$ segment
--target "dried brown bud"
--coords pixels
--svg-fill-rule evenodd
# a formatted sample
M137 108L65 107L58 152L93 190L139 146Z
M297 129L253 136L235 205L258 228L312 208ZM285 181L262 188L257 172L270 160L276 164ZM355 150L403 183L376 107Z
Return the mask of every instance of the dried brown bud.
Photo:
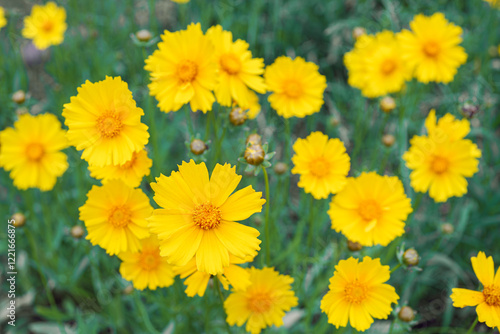
M26 95L24 91L23 90L19 90L14 93L13 93L12 97L12 101L18 104L22 104L24 103L26 99Z
M398 315L399 319L405 322L411 322L415 317L415 312L411 307L407 306L403 306L399 312Z
M136 34L135 33L137 39L142 42L149 42L147 41L151 40L152 36L151 32L145 29L144 29L137 31Z
M262 140L261 136L255 133L249 135L246 140L246 145L250 144L251 145L261 145L262 141Z
M193 139L190 145L190 149L192 153L196 155L200 155L204 153L207 148L207 146L204 141L203 141L199 139Z
M84 230L80 225L76 225L71 228L70 232L72 236L73 237L77 239L81 238L84 234Z
M415 249L411 248L408 248L403 254L403 262L408 266L415 266L419 264L419 262L420 258L418 253Z
M386 147L390 147L394 144L396 139L395 138L393 135L389 134L385 134L382 138L382 142Z
M351 241L352 240L348 240L347 245L349 250L353 252L356 251L358 251L362 249L362 245L360 243Z
M362 27L355 27L352 32L352 35L355 40L356 40L362 36L366 34L366 29Z
M454 231L454 226L452 224L448 223L445 223L441 225L441 230L443 234L447 234L448 235L453 233Z
M26 222L26 218L24 214L19 212L15 213L11 216L12 221L13 220L14 220L13 224L16 228L24 226Z
M244 124L247 118L247 114L246 111L239 107L237 107L232 109L229 115L230 122L234 125L237 126Z
M396 104L395 100L391 97L389 96L387 96L380 100L380 101L379 105L382 111L386 113L388 113L395 109L396 108Z
M282 162L278 162L274 167L274 170L276 174L281 175L287 172L288 168L288 165L286 163Z
M264 160L265 154L264 150L260 144L256 144L258 145L252 145L247 147L244 153L244 157L247 163L251 164L252 165L257 165L261 164Z

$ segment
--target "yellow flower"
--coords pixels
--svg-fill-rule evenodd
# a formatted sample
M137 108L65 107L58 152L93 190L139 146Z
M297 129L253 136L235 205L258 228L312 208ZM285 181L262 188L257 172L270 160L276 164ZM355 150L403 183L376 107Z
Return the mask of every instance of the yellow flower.
M240 264L253 261L254 256L249 256L244 259L241 259L229 254L230 265L224 268L223 274L217 274L217 278L222 284L224 289L229 290L229 284L231 284L235 290L245 290L250 284L250 276L248 271L237 265ZM176 275L180 275L181 280L187 277L183 284L187 286L185 291L188 297L193 297L196 295L203 297L211 275L205 272L197 271L196 259L195 257L187 263L187 265L180 267L176 267L174 271Z
M403 87L406 80L411 80L411 68L408 67L401 56L400 46L393 32L388 31L384 31L373 36L366 35L362 36L357 40L353 50L347 53L344 58L344 62L349 73L349 77L348 81L351 86L361 89L363 95L370 98L377 97L400 91Z
M51 190L54 186L58 177L65 173L68 167L67 158L65 154L60 151L68 146L66 138L66 132L61 129L61 124L55 115L47 114L33 116L29 114L24 114L19 117L19 120L14 123L14 128L8 128L0 132L0 167L2 167L7 171L11 171L10 176L14 181L14 185L18 188L22 190L29 188L38 188L43 191Z
M68 127L68 138L71 145L75 146L77 150L83 150L82 156L90 165L100 167L107 165L123 165L132 159L133 152L141 150L147 144L149 136L146 125L141 122L141 117L144 113L141 108L137 107L126 82L122 81L120 77L107 77L103 81L92 83L88 81L78 89L78 95L71 98L71 102L64 105L63 115L66 119L65 123Z
M334 276L330 279L329 292L322 298L320 309L328 315L328 322L333 324L337 329L340 327L346 327L348 322L354 328L359 331L364 331L369 328L374 321L373 318L378 319L387 319L392 310L391 304L396 303L399 298L395 291L394 287L384 283L389 280L390 276L389 266L382 266L379 258L375 259L365 256L361 262L352 257L346 260L341 260L335 267Z
M293 282L293 278L287 275L281 275L272 268L257 269L253 267L249 269L245 269L250 273L250 284L246 290L234 291L228 296L224 303L224 307L227 315L227 324L241 326L246 322L246 331L256 334L261 332L265 328L274 325L278 327L283 326L283 319L285 312L298 305L298 299L295 295L291 287Z
M305 193L311 193L314 198L318 199L327 198L330 194L339 192L344 186L346 182L346 178L350 168L350 159L346 152L344 144L337 138L332 139L320 132L313 132L305 139L298 138L293 147L295 154L292 158L294 166L291 172L294 174L300 174L300 178L298 186L304 188Z
M246 106L250 105L252 98L250 88L261 94L266 92L264 80L261 76L264 72L264 62L262 58L252 58L252 53L248 49L248 43L239 39L233 43L233 37L231 31L224 31L220 25L210 27L207 32L207 37L211 40L215 47L215 53L214 58L217 65L218 73L218 83L215 89L215 93L218 103L223 106L232 106L233 100L237 101L239 105Z
M476 310L479 322L484 322L488 327L500 329L500 269L498 269L495 276L493 257L486 257L484 252L480 251L477 256L471 258L473 269L478 279L483 286L483 290L479 291L457 288L452 289L452 295L450 296L453 301L453 306L461 308L468 306L477 306Z
M205 113L210 110L215 99L211 91L215 88L217 80L216 71L216 65L213 58L214 52L214 47L209 38L204 35L199 24L191 23L186 30L174 32L165 31L161 37L162 41L158 45L158 49L146 61L145 69L150 72L151 83L149 85L150 95L155 96L158 102L158 107L166 113L179 110L184 104L189 103L193 111L200 110Z
M190 1L188 0L171 0L174 2L181 4L187 3Z
M103 185L104 184L111 180L120 179L130 187L139 187L143 177L149 175L152 164L152 160L148 158L146 150L144 149L137 152L133 152L131 159L122 165L110 165L102 167L90 166L88 168L90 172L90 176L102 180Z
M231 195L239 183L241 178L229 164L215 166L210 179L205 163L197 164L192 160L188 163L184 162L179 167L179 172L172 172L170 178L162 175L151 186L155 193L154 200L163 209L156 209L150 219L149 227L152 233L158 234L160 241L161 256L167 256L170 263L177 266L184 266L196 255L197 270L214 275L224 272L224 268L230 265L229 253L243 260L246 256L255 256L260 247L259 232L254 228L235 222L249 218L253 213L260 212L265 201L261 197L262 193L254 191L251 186L242 189Z
M500 8L500 0L483 0L486 2L490 4L490 6L498 8Z
M348 177L346 186L332 199L328 213L332 222L332 229L342 233L350 240L359 243L364 246L371 246L379 244L385 246L395 238L404 233L405 220L412 211L410 199L406 197L402 183L397 177L381 176L373 172L363 173L357 178Z
M318 72L318 66L311 62L306 62L303 58L298 57L294 60L288 57L282 56L277 58L272 65L267 66L264 76L267 87L272 93L268 98L272 108L276 110L279 115L288 118L295 116L301 118L319 111L324 102L323 99L323 93L327 86L325 77Z
M146 219L150 216L153 210L146 195L139 189L134 189L128 186L120 180L113 180L100 187L94 185L91 190L86 194L88 198L85 204L79 208L80 214L80 219L84 222L88 232L86 239L90 240L93 245L98 245L105 249L110 256L122 252L138 252L141 248L141 244L140 240L149 236Z
M58 6L53 2L47 2L46 6L34 5L32 9L30 16L24 18L24 27L22 31L23 37L33 40L33 43L37 48L42 50L47 48L52 45L58 45L62 43L64 39L64 34L67 28L66 19L66 12L64 8Z
M133 283L134 288L141 290L148 288L153 291L157 288L168 287L174 283L174 274L173 267L168 263L166 258L160 256L159 244L157 236L153 235L149 237L141 240L141 250L138 252L122 252L117 255L122 261L119 271L123 278Z
M436 13L429 17L420 14L415 16L413 20L410 24L412 31L404 30L398 34L398 39L400 43L402 56L406 63L414 70L414 74L418 81L425 83L433 81L436 82L448 83L452 81L457 71L458 67L466 62L467 55L463 47L459 46L462 41L462 30L460 27L448 22L443 13Z
M477 146L469 140L463 138L470 132L470 124L468 120L457 121L452 115L448 114L443 117L436 123L435 111L431 110L425 123L429 134L428 136L414 136L411 140L409 150L401 157L406 161L406 166L412 170L410 177L412 188L418 192L425 192L429 190L429 196L437 202L443 202L454 195L459 197L467 193L467 181L464 177L472 177L478 170L479 159L481 152Z
M6 26L7 22L7 21L5 17L5 12L4 8L0 6L0 31L2 27Z

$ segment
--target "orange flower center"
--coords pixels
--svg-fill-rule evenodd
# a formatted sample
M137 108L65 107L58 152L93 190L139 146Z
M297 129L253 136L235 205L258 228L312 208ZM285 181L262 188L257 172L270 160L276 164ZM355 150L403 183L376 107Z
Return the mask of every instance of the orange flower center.
M111 211L110 215L108 217L108 222L113 226L117 228L125 227L131 222L131 218L132 214L128 207L124 206L117 206L119 207L114 207Z
M379 220L382 214L382 211L378 203L373 200L367 200L362 202L360 206L358 208L358 212L362 218L366 221Z
M119 167L121 168L119 169L129 169L133 167L137 159L137 153L135 152L133 152L132 158L128 161Z
M54 25L52 21L46 21L46 23L45 21L41 27L41 29L45 32L49 32L53 30Z
M220 65L223 70L229 74L233 75L239 73L239 72L241 68L241 63L239 59L233 54L225 54L221 56L220 61Z
M440 50L440 46L436 42L432 41L428 41L430 42L425 43L423 47L423 52L429 57L436 57L438 54Z
M218 227L222 219L221 214L221 210L210 202L206 202L195 207L193 213L193 220L196 225L205 230L209 230Z
M97 119L97 128L103 138L113 138L120 134L123 125L119 114L112 111L107 111Z
M149 271L149 270L153 270L157 268L161 261L161 258L159 250L155 249L154 250L148 251L143 251L140 255L139 262L139 266L143 269Z
M440 174L441 174L447 171L449 166L449 161L443 157L435 156L431 163L431 168L435 173Z
M484 288L483 293L484 298L487 305L492 306L500 307L500 286L492 285L491 285Z
M198 65L192 61L190 60L182 60L177 66L177 75L179 79L182 83L186 83L194 81L198 73Z
M391 59L386 59L382 64L381 69L382 73L386 75L388 75L392 73L396 68L396 63Z
M367 296L367 288L364 284L360 283L357 279L355 281L348 283L344 289L345 299L350 303L354 304L358 304L365 300Z
M40 161L44 155L44 148L41 144L37 143L32 143L27 146L26 150L26 154L29 160L36 162Z
M256 313L262 313L266 312L270 309L272 305L272 301L271 297L268 293L258 292L260 293L255 293L248 297L247 302L247 308Z
M315 160L314 160L309 163L310 173L317 177L322 177L328 174L330 170L330 166L328 162L324 159L323 158L319 158Z
M284 89L284 93L290 98L296 98L302 95L303 92L301 84L296 80L291 79L285 82L283 89Z

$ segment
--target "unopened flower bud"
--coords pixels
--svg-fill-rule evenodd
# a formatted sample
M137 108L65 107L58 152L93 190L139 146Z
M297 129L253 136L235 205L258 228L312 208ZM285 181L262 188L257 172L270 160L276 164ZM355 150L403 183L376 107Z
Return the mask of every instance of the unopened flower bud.
M204 153L207 148L207 146L204 141L203 141L199 139L193 139L190 145L190 149L192 153L196 155L200 155Z
M461 106L460 111L464 117L470 119L476 115L479 111L479 106L468 103L465 103L465 104Z
M17 90L12 96L12 101L16 103L17 104L22 104L24 103L26 99L26 95L24 91L22 90Z
M264 160L265 156L265 154L264 150L260 144L256 144L258 145L252 145L247 147L244 153L244 157L247 163L251 164L252 165L257 165L261 164Z
M382 111L386 113L388 113L395 109L396 108L396 104L395 100L391 97L389 96L387 96L380 100L380 101L379 105Z
M133 285L129 285L127 286L123 289L123 293L124 295L128 295L132 294L132 293L134 290Z
M274 170L276 174L281 175L287 172L288 168L288 165L286 163L282 162L278 162L274 167Z
M382 142L386 147L390 147L394 144L396 139L395 138L393 135L389 134L385 134L382 138Z
M262 141L261 136L255 133L249 135L246 140L246 145L250 144L251 145L261 145Z
M71 235L76 239L77 239L81 238L84 234L84 230L80 225L76 225L72 227L70 231Z
M418 252L413 248L408 248L403 254L403 262L408 266L415 266L419 264L420 257L419 256Z
M355 27L352 32L352 34L353 38L357 40L357 39L366 34L366 29L362 27Z
M15 112L17 116L23 115L24 114L29 113L29 109L27 107L23 106L22 106L18 108L17 108Z
M352 240L348 240L347 245L349 250L353 252L358 251L362 249L362 245L360 243L351 241Z
M24 214L19 212L15 213L11 216L12 221L13 220L14 220L13 224L16 228L24 226L26 222L26 218Z
M244 124L247 118L247 114L246 111L239 107L236 107L232 109L229 115L230 122L234 125L237 126Z
M415 312L411 307L407 306L403 306L399 312L398 315L399 319L405 322L411 322L415 317Z
M453 233L454 232L454 228L452 224L448 223L445 223L441 225L441 230L443 234L447 234L448 235Z
M334 127L338 126L340 122L338 118L333 116L329 118L330 125Z
M144 29L137 31L136 34L135 33L137 39L142 42L149 42L147 41L151 40L152 36L151 32L145 29Z

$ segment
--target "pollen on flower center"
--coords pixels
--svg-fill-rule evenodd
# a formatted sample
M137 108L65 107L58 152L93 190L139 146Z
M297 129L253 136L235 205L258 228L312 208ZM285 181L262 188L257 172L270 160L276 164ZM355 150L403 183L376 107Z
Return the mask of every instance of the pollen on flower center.
M108 217L108 222L113 226L117 228L124 227L125 227L130 223L131 219L131 213L128 207L124 206L117 206L119 207L114 207Z
M431 163L431 167L434 172L438 174L441 174L447 171L449 166L449 161L443 157L435 156Z
M177 66L177 75L179 79L182 83L186 83L194 81L198 73L198 65L192 61L190 60L182 60Z
M500 307L500 286L492 285L488 286L486 286L483 290L483 294L486 304L490 306L495 306Z
M241 68L241 63L239 59L233 54L225 54L221 56L220 61L220 65L223 70L228 73L232 75L239 73L239 72Z
M247 308L256 313L265 313L271 308L272 302L271 296L267 293L261 293L256 293L248 297L247 302Z
M357 280L354 281L349 283L348 283L344 289L345 299L346 297L347 302L355 304L358 304L365 300L367 296L367 288L365 285L361 283Z
M193 213L193 220L196 225L205 230L209 230L218 227L222 219L221 214L221 210L210 202L206 202L195 207Z
M27 146L26 150L26 154L29 160L33 161L35 162L40 161L44 154L44 149L42 145L38 143L32 143Z
M396 63L391 59L387 59L382 62L381 70L383 74L388 75L392 73L396 68Z
M46 21L41 27L42 30L46 32L49 32L53 30L54 25L52 21Z
M440 50L440 49L439 45L435 42L434 41L430 41L424 44L426 45L423 46L423 50L426 55L430 57L436 57Z
M106 112L97 119L97 128L103 137L108 138L113 138L117 136L120 132L123 126L121 119L119 114L112 111Z
M151 251L143 251L140 256L139 261L138 261L141 268L145 270L150 270L155 269L157 268L159 264L161 259L160 254L158 250L155 250Z
M318 177L322 177L328 174L330 170L330 166L329 163L322 158L320 158L310 162L309 166L311 174Z
M378 203L377 203L373 200L367 200L363 202L362 202L358 209L358 211L362 218L367 221L377 220L381 218L382 211Z
M298 81L292 79L285 82L283 89L284 89L284 93L290 98L295 98L299 97L302 93L302 87Z

